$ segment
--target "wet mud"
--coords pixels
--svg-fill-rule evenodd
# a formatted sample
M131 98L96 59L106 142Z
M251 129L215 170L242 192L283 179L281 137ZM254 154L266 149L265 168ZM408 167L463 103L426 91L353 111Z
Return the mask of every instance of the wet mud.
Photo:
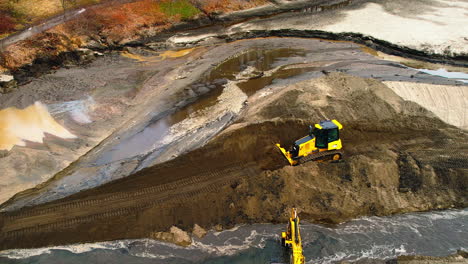
M271 70L277 60L290 57L294 55L300 55L304 53L303 51L284 48L283 49L263 50L250 50L227 60L218 65L198 81L189 86L201 96L194 102L186 105L172 113L151 123L140 132L129 137L121 139L119 144L115 146L96 161L96 165L102 165L140 155L151 155L151 159L155 159L162 154L160 150L156 155L152 153L154 150L154 143L159 141L169 134L172 127L178 123L195 115L204 111L211 111L207 109L217 104L225 86L228 81L236 81L236 76L248 67L253 67L259 76L263 75L264 71ZM293 74L274 74L266 78L258 78L252 73L248 73L252 76L247 76L248 80L238 84L240 89L249 96L271 83L273 79L293 76ZM262 86L255 80L261 80ZM218 126L224 127L228 123ZM145 157L146 163L148 162L148 157ZM164 148L164 146L159 146L159 148ZM143 168L140 164L139 168Z

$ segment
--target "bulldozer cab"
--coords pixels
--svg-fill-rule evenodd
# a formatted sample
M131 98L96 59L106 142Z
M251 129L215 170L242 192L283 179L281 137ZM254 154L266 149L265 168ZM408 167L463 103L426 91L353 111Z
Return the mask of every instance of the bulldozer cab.
M339 140L339 126L332 121L328 120L324 121L322 121L318 124L315 124L315 127L312 129L310 137L311 136L316 138L315 144L315 147L319 149L323 149L328 148L328 144L335 141Z

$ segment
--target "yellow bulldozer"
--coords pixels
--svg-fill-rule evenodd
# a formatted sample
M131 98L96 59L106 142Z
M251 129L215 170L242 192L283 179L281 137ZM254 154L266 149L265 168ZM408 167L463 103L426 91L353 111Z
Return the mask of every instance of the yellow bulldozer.
M289 220L286 232L282 232L281 237L282 245L290 249L290 264L305 264L305 258L302 252L302 244L299 227L299 218L297 215L297 211L294 207L291 212L291 216Z
M336 120L323 120L313 126L309 126L310 130L308 135L296 141L295 142L288 151L282 148L280 144L275 144L277 146L291 165L297 165L312 160L331 160L335 161L340 160L343 156L341 140L339 136L339 131L344 127Z

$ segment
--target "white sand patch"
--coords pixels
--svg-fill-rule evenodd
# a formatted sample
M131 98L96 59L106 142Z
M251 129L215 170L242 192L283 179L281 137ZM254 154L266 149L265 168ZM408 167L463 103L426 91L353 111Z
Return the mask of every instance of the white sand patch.
M462 86L436 85L422 83L400 82L383 82L404 99L415 102L429 110L446 123L456 126L463 129L468 130L468 86Z
M177 34L171 37L167 40L170 43L175 44L191 42L197 42L203 39L209 38L211 37L215 37L219 34L215 33L210 33L199 35L190 35L186 33L179 33L181 34Z
M357 9L353 7L318 13L290 13L278 16L274 19L263 19L245 22L231 26L226 32L233 33L241 31L290 29L303 30L322 30L336 33L353 32L371 36L382 40L416 49L443 54L448 53L468 53L468 12L468 1L456 0L417 1L395 2L389 0L382 0L364 4Z
M375 3L368 3L363 9L352 11L345 11L346 17L338 23L321 27L321 30L336 32L357 32L361 33L389 41L393 43L415 47L423 47L427 45L428 49L438 53L443 53L446 48L459 52L468 52L468 42L463 38L468 37L468 26L462 26L468 24L468 18L464 11L468 6L468 2L454 1L444 1L437 1L446 4L446 7L440 8L436 8L421 15L416 15L411 18L395 15L388 12L380 5Z
M36 103L24 109L10 108L4 109L0 111L0 150L11 150L14 145L25 146L27 141L43 143L43 139L46 133L59 137L68 139L71 138L76 138L76 136L71 133L65 128L55 121L48 111L45 105L37 101Z
M11 75L3 74L0 74L0 82L9 82L13 80L15 78Z

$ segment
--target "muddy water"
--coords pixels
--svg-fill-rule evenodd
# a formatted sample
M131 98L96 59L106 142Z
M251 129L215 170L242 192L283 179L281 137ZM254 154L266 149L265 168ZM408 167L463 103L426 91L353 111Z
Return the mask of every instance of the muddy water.
M46 133L55 136L67 139L76 138L76 136L71 133L65 128L54 120L48 111L47 107L39 102L38 102L24 109L10 108L4 109L0 111L0 150L11 150L15 145L20 146L25 146L28 141L31 142L42 143Z
M301 227L304 251L307 263L333 263L343 261L353 261L366 258L375 259L391 259L401 255L413 255L444 256L452 254L459 249L467 250L468 240L467 234L468 209L419 213L414 213L388 217L368 217L354 220L331 229L318 225L303 223ZM147 239L114 241L88 244L81 244L48 248L17 250L0 251L0 262L5 264L22 263L209 263L213 264L224 263L246 264L280 262L288 263L288 257L280 245L279 235L286 225L257 224L241 226L221 232L210 231L203 239L194 239L193 244L186 248Z
M193 117L218 103L218 98L222 94L225 84L229 81L235 81L238 74L249 67L253 68L259 74L285 63L292 57L300 57L305 55L305 51L297 49L282 48L280 49L267 50L259 49L250 50L235 57L227 60L216 67L198 82L192 85L191 89L203 89L208 91L195 102L187 105L173 113L164 116L151 123L141 131L124 139L109 151L105 153L96 161L95 165L102 165L138 156L145 156L144 165L139 167L140 169L153 164L151 161L155 160L161 154L164 147L159 143L169 136L171 128L176 124ZM253 78L239 83L238 86L248 96L252 95L257 91L272 83L276 79L282 79L294 76L308 71L308 69L281 69L267 76L262 76L258 78ZM228 123L221 125L224 127Z
M249 96L253 95L259 90L271 84L276 80L282 79L286 79L292 77L315 70L316 69L311 67L305 68L293 68L287 69L281 68L270 75L252 79L244 82L239 83L238 86Z

